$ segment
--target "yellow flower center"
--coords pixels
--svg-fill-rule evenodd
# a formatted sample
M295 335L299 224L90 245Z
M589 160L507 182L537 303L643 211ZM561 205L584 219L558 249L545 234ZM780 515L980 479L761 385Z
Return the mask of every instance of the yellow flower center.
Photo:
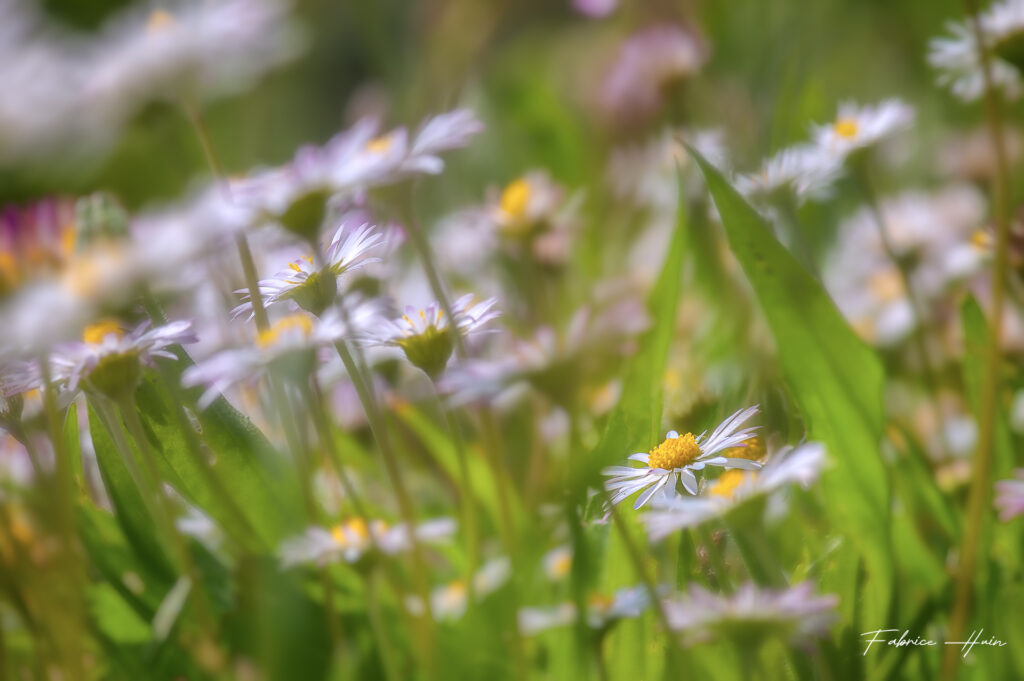
M724 455L731 458L739 458L757 461L763 458L765 454L765 447L763 439L757 435L746 440L739 445L735 447L730 448L724 452Z
M455 611L461 609L467 595L467 587L465 582L461 580L457 580L452 582L443 588L438 598L437 609L442 613Z
M856 120L849 118L840 118L833 125L834 132L841 137L848 139L856 137L858 130L858 126Z
M549 566L549 576L553 579L559 579L563 578L569 574L572 564L572 554L568 551L561 551L554 557Z
M124 336L124 332L119 324L116 320L106 319L86 327L83 331L82 337L84 342L93 345L99 345L109 335L114 335L119 339Z
M264 348L272 346L279 341L282 335L293 329L297 329L307 338L312 334L313 324L311 320L308 316L301 314L294 314L283 318L278 321L270 328L259 332L257 339L257 343Z
M881 302L891 302L899 299L904 296L904 286L901 275L894 269L888 269L873 275L869 280L868 284L871 291Z
M993 248L993 238L991 233L982 229L978 229L971 234L970 241L972 246L981 251L987 251Z
M300 259L295 261L288 264L288 268L292 270L297 273L304 271L303 270L299 260L303 260L307 262L311 265L313 264L313 259L311 255L303 255Z
M384 154L390 149L393 141L391 133L375 138L368 143L366 147L367 151L376 154Z
M334 526L331 530L332 537L339 546L346 547L352 544L364 542L369 539L369 526L363 518L353 518L341 524Z
M747 479L747 475L741 470L735 469L731 469L724 472L709 489L709 494L727 498L732 498L735 494L736 489ZM754 473L749 473L752 478Z
M146 31L152 33L158 32L166 29L177 23L173 15L169 12L163 9L156 9L151 13L146 26Z
M504 189L500 198L500 208L503 214L514 220L522 219L525 215L532 192L529 182L523 177L512 182Z
M649 467L668 470L682 467L693 462L701 454L701 450L691 432L676 438L669 438L650 451L649 462Z

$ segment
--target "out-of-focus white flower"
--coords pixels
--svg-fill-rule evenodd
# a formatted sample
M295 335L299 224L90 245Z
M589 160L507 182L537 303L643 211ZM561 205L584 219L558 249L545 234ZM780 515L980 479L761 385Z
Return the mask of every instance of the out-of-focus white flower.
M422 309L407 307L403 316L396 320L381 319L364 340L368 346L379 345L399 347L411 363L431 376L438 376L444 369L453 352L454 344L449 329L465 337L482 332L484 325L501 315L499 311L493 309L497 302L495 297L473 304L473 294L467 294L452 303L451 310L454 319L450 321L439 303L435 302Z
M707 59L707 50L694 33L679 26L666 24L650 26L630 36L622 46L604 81L601 93L601 105L610 117L622 124L641 122L657 113L663 105L666 90L674 83L697 73Z
M554 183L546 171L532 171L513 181L504 188L492 209L493 219L500 230L508 234L516 235L525 233L538 223L552 218L564 199L564 190Z
M955 96L965 101L979 100L985 89L985 78L974 28L967 22L947 24L949 35L933 39L929 44L928 62L939 72L938 81L940 85L948 86ZM1024 32L1024 4L1018 0L1005 0L991 6L978 17L981 38L990 54L990 73L993 86L1001 91L1007 97L1015 99L1021 94L1021 73L1015 65L1002 58L1001 46L1015 44Z
M667 128L644 143L616 147L611 154L607 171L608 182L617 197L631 201L639 206L651 208L674 216L679 190L678 171L683 171L688 195L697 191L704 191L701 176L680 140L685 140L713 165L721 169L728 164L728 156L722 131L714 129L702 129L692 130Z
M282 167L262 171L234 183L232 189L238 201L264 216L277 219L285 223L298 218L297 212L316 214L330 196L349 193L375 186L393 183L417 174L437 174L445 167L439 153L465 147L472 136L483 130L483 124L468 109L458 109L427 119L411 137L407 129L398 128L380 136L377 122L364 119L348 130L341 132L321 147L308 146L300 149L290 163ZM316 204L317 211L305 202ZM318 224L307 229L319 228Z
M90 64L90 74L83 86L86 100L95 100L110 116L129 114L115 110L136 106L145 99L185 93L199 95L229 93L245 89L264 72L295 55L300 44L298 34L288 18L288 3L280 0L223 0L213 3L196 0L174 0L156 8L146 7L130 10L113 19L97 39Z
M302 256L272 278L259 281L259 290L265 308L289 299L303 309L316 314L322 313L334 301L338 291L337 280L347 273L379 261L380 258L370 256L371 251L384 245L384 235L372 225L366 224L356 227L343 223L338 228L325 251L326 263L320 268L312 255ZM233 310L233 317L248 313L252 318L253 308L247 290L242 290L244 302Z
M794 483L806 487L817 478L825 462L824 447L819 443L806 443L793 448L787 447L774 454L759 471L728 470L712 482L703 486L702 493L696 497L679 497L656 499L652 502L653 510L641 516L641 520L646 526L649 538L653 542L659 541L679 530L696 526L707 520L720 517L737 506L752 498L768 494L786 485Z
M592 595L587 601L587 625L594 629L604 629L622 619L640 617L650 605L650 598L644 585L619 589L610 597L598 594ZM576 619L576 604L566 602L549 608L524 607L520 609L517 615L519 629L525 635L533 635L548 629L572 624Z
M965 279L978 271L990 255L979 229L985 216L986 202L977 189L966 185L952 185L933 193L911 192L883 200L880 209L890 245L896 256L910 263L910 275L915 294L926 304L945 292L952 283ZM888 346L906 337L915 327L917 321L900 272L888 256L874 214L865 207L840 226L838 238L824 269L825 284L841 310L857 331L869 341Z
M435 619L443 621L454 621L464 616L468 603L467 584L462 580L457 580L433 590L430 595L431 610ZM511 573L511 567L508 558L502 557L487 561L473 577L474 596L479 600L498 590L506 583ZM406 605L410 612L418 614L423 612L422 600L415 596L406 596Z
M323 565L339 561L355 563L374 547L385 555L394 555L411 550L412 540L405 524L401 523L391 526L382 520L376 519L369 521L356 517L329 528L315 526L308 528L302 535L285 540L280 547L279 556L283 566L288 567L303 564ZM456 532L456 524L451 518L438 518L421 523L413 530L417 541L436 543L446 541Z
M667 600L664 607L670 627L687 635L687 643L691 645L713 640L730 640L753 646L771 639L778 639L791 644L802 646L827 633L829 627L836 617L835 609L839 599L836 595L816 596L810 583L804 582L794 586L779 590L766 590L749 583L740 586L732 595L714 594L698 586L692 586L684 597Z
M7 0L0 4L6 27L0 38L0 89L20 94L0 102L0 160L16 159L41 152L67 155L98 150L110 142L119 127L145 102L154 98L207 97L236 92L249 86L261 74L295 55L300 43L296 29L288 19L288 3L277 0L226 0L214 3L197 0L173 0L161 8L134 7L114 17L96 37L77 35L47 24L26 2Z
M82 342L68 343L55 347L50 358L53 379L67 384L67 390L76 391L83 380L90 387L113 397L134 388L139 378L140 364L152 364L154 357L176 358L167 348L176 345L196 342L196 337L190 321L176 321L152 329L148 320L127 332L115 320L105 320L84 328Z
M739 176L736 181L736 187L738 191L748 197L772 194L779 190L792 191L799 201L807 199L818 200L828 198L835 182L842 173L842 159L836 155L828 153L818 146L807 144L802 144L797 146L783 150L766 160L758 172Z
M761 469L761 464L745 458L722 456L723 452L755 437L757 426L742 428L743 424L758 412L758 405L737 411L726 419L709 435L705 432L695 437L692 433L681 435L676 431L669 431L664 441L649 452L632 454L627 458L647 465L643 467L614 466L603 469L601 473L609 478L605 483L605 490L612 493L611 504L617 504L638 491L644 490L633 505L638 510L660 491L665 489L664 496L673 497L677 494L676 489L679 483L691 494L698 494L698 483L693 471L702 471L707 465L754 470Z
M568 576L572 566L572 559L573 555L571 547L567 546L560 546L548 552L542 559L543 567L546 576L553 581L559 581L563 580Z
M995 504L1000 512L1000 519L1005 522L1019 515L1024 514L1024 469L1016 469L1014 479L1001 481L995 484L996 497Z
M816 126L814 133L815 144L828 153L844 157L857 150L872 146L889 137L910 127L914 121L915 113L910 106L897 99L888 99L876 105L860 106L851 102L846 102L840 105L835 121L826 125Z
M208 406L225 390L240 383L257 379L272 365L284 369L309 370L315 368L317 350L347 338L355 337L374 324L379 314L379 304L372 300L353 300L347 302L348 308L344 316L338 308L331 308L319 318L300 312L283 317L258 334L255 345L224 350L189 368L183 373L182 382L185 387L204 386L204 391L198 403L201 408Z

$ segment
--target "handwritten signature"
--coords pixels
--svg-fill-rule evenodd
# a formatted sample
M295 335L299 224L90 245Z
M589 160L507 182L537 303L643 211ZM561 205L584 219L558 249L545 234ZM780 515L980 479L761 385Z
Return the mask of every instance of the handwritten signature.
M873 645L877 643L897 647L926 647L940 645L940 643L923 637L910 635L909 630L903 630L898 638L885 637L884 634L890 634L900 631L899 629L881 629L862 633L862 637L871 637L866 643L863 655L867 655ZM1006 646L1007 642L994 637L982 639L984 629L973 631L966 641L942 641L941 645L959 645L964 658L968 655L975 646L998 647Z

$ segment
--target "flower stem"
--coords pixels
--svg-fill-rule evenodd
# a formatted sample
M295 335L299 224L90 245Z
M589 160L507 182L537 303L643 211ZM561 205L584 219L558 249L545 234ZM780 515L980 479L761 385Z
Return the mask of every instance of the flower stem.
M355 361L345 341L338 341L335 346L345 368L352 380L384 462L385 469L394 490L402 519L408 528L412 558L414 564L413 577L415 587L424 609L425 617L421 618L420 636L416 636L421 655L432 671L434 663L434 642L436 635L430 600L430 591L427 579L426 564L420 542L415 533L415 517L414 508L403 478L397 458L392 448L389 436L374 397L368 392L367 383Z
M992 488L992 464L994 452L995 415L997 404L998 376L1001 360L1002 317L1008 266L1010 228L1008 209L1009 174L1000 101L992 79L990 56L978 21L976 0L965 0L984 76L986 116L996 159L996 171L992 188L993 209L997 232L995 256L992 274L992 295L990 303L990 324L979 404L979 436L968 500L967 520L956 578L954 604L949 626L948 640L961 640L967 627L975 581L975 572L981 549L983 531ZM955 647L946 646L941 677L947 681L953 680L960 657Z
M459 502L462 518L462 529L466 547L466 576L465 581L467 592L468 609L472 612L476 604L474 578L480 558L479 535L473 501L473 485L470 473L466 448L460 426L453 413L443 402L436 382L433 377L429 377L439 409L443 412L448 432L455 449L459 472Z

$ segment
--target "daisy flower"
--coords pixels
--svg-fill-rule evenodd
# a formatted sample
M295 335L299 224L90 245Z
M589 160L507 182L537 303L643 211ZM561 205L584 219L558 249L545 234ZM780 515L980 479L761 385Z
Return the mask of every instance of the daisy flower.
M824 447L819 443L805 443L794 448L789 447L782 449L768 460L760 471L728 470L705 486L698 497L677 497L652 501L653 510L642 515L640 519L646 527L651 542L659 541L681 529L693 527L713 518L719 518L734 508L753 498L769 494L782 487L794 483L806 487L817 479L825 463Z
M497 302L495 297L473 304L473 294L466 294L451 304L454 320L449 320L440 304L435 302L422 309L406 307L404 316L396 320L382 320L373 333L366 338L367 345L391 346L401 348L409 362L432 377L438 376L444 369L453 351L454 343L448 331L450 327L464 338L481 332L483 326L499 316L500 312L493 309Z
M185 370L181 383L186 387L202 386L204 390L198 402L201 409L207 407L224 391L238 384L256 379L273 366L300 376L315 368L317 350L352 336L373 323L379 313L379 304L375 301L356 300L346 303L351 306L344 318L338 308L331 308L318 319L301 311L279 319L267 329L259 333L255 345L223 350Z
M736 181L736 189L746 196L770 195L779 190L790 190L801 201L808 199L817 200L828 198L834 183L842 172L842 160L814 145L804 144L783 150L766 160L758 172L739 176Z
M593 594L587 599L587 608L586 619L588 626L594 629L605 629L621 619L640 617L649 607L650 600L645 585L618 589L612 596ZM522 607L517 614L518 626L523 635L532 635L551 628L570 625L576 621L577 613L575 604L567 602L548 608Z
M142 8L125 12L114 19L96 41L89 78L84 83L86 100L95 99L109 109L124 109L116 114L124 117L144 98L198 90L202 94L236 92L253 82L259 75L296 54L298 45L297 35L289 21L287 3L279 0L223 0L214 4L195 0L176 0L165 4L164 8Z
M468 604L468 592L466 582L462 580L456 580L431 591L430 597L431 612L436 620L453 621L463 617ZM475 598L480 599L498 590L507 582L511 574L511 566L508 558L502 557L488 561L476 573L473 578L473 587ZM406 596L406 606L411 613L420 615L423 611L422 601L416 596Z
M985 90L985 80L974 31L970 26L962 23L950 23L947 28L952 35L933 39L929 44L928 63L939 72L937 80L938 84L949 88L956 97L967 102L978 100ZM1021 94L1021 76L1016 67L994 56L990 62L992 82L1008 98L1015 99Z
M1000 519L1005 522L1019 515L1024 514L1024 469L1016 469L1014 479L997 482L995 488L997 495L994 503L1000 509Z
M614 466L603 469L601 474L609 477L604 487L611 495L611 503L616 504L637 492L643 491L634 503L634 509L639 509L663 489L666 496L674 497L679 483L691 494L698 494L698 484L694 472L703 470L708 465L753 470L761 469L761 464L744 458L724 456L724 452L755 436L756 427L740 427L758 412L758 405L737 411L726 419L708 436L706 432L696 436L689 432L682 436L676 431L669 431L664 441L646 453L638 453L628 456L630 460L647 464L646 468Z
M897 99L888 99L876 105L859 106L851 102L840 104L836 119L833 123L816 127L813 137L817 146L827 152L842 158L860 149L867 148L897 133L909 128L913 122L915 114L910 106Z
M641 30L626 40L605 78L600 100L602 107L611 118L623 124L646 120L656 114L664 104L666 92L671 85L697 73L707 59L707 50L695 34L679 26L666 24L651 26Z
M334 137L321 147L307 146L299 149L292 161L284 166L262 171L233 184L233 192L238 201L260 214L273 218L294 232L307 236L319 230L327 199L338 194L350 194L370 187L394 183L414 175L440 173L444 165L439 153L464 147L472 136L482 131L483 126L468 109L459 109L427 119L412 136L405 127L380 135L376 121L365 119Z
M328 528L318 526L310 527L301 535L287 539L281 545L278 554L283 566L288 567L303 564L323 565L341 561L354 564L374 547L385 555L394 555L408 551L413 544L405 523L390 525L377 518L368 522L365 518L355 517ZM414 536L418 541L434 543L446 541L456 532L456 524L451 518L437 518L421 523L414 528Z
M370 256L371 251L384 245L384 235L372 225L366 224L353 228L343 222L325 250L326 264L318 268L313 255L305 255L294 261L270 279L260 280L259 290L265 308L287 300L314 314L321 314L334 301L338 291L337 280L347 273L380 261L380 258ZM246 288L235 292L244 293L243 302L231 312L235 317L245 314L251 319L253 315L253 306Z
M114 320L104 320L84 328L81 342L68 343L56 347L50 357L53 379L65 383L68 391L75 391L83 381L89 387L108 396L117 397L133 390L141 375L141 364L152 365L155 357L175 359L175 355L168 350L171 346L197 342L191 321L177 321L151 329L148 320L129 331L125 331L121 324Z
M571 547L567 546L560 546L550 551L543 557L542 562L545 575L552 581L560 581L567 577L572 567L572 559L573 555Z
M836 595L815 596L813 585L805 582L778 591L763 589L749 583L740 586L735 593L728 595L715 594L697 586L692 586L685 597L665 601L665 611L671 628L687 635L689 645L720 639L733 640L752 647L771 639L780 639L791 644L802 646L825 634L836 617L835 609L839 602Z

